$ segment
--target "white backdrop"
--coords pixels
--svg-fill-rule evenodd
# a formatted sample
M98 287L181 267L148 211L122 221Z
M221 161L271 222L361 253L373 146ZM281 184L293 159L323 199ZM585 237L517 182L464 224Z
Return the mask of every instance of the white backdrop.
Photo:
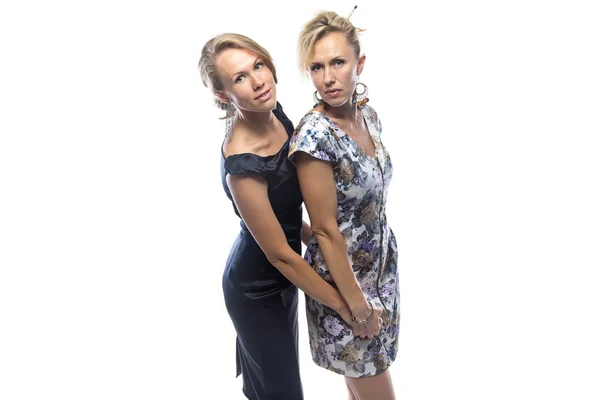
M273 54L279 74L278 98L294 124L312 106L312 85L301 77L296 65L296 39L302 25L320 8L348 14L355 3L346 1L235 2L109 0L101 2L43 1L4 2L0 7L0 397L4 399L239 399L241 382L234 379L234 332L223 304L220 280L226 257L239 226L220 185L218 163L224 127L196 68L203 43L219 32L234 31L253 37ZM383 140L392 155L395 171L389 198L388 218L399 242L402 314L399 356L391 370L399 399L600 399L599 291L600 243L600 120L600 15L592 1L484 1L361 2L351 20L364 29L363 43L367 61L362 79L383 122ZM307 400L346 398L342 378L315 366L310 359L302 308L301 364Z

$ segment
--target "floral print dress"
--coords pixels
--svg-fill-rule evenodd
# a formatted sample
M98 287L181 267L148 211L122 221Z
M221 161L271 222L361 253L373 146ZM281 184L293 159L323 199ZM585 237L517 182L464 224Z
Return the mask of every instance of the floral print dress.
M345 240L350 264L365 295L371 302L384 308L384 323L379 335L372 339L362 339L353 335L352 330L335 311L306 295L306 301L310 346L314 362L321 367L349 377L364 377L376 375L386 370L395 359L397 353L400 316L396 242L393 232L388 226L385 212L388 189L392 174L392 165L389 154L380 140L381 124L374 109L363 104L359 109L363 116L376 149L375 157L371 157L325 115L315 110L307 113L297 127L291 140L289 156L293 160L295 152L302 151L318 159L332 163L337 191L338 209L337 220L340 231ZM314 235L307 247L304 258L322 278L336 287Z

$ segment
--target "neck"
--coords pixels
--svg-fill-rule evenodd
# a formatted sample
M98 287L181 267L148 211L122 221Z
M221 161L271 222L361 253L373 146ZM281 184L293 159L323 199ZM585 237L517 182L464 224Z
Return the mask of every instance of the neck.
M240 123L246 126L251 132L259 134L265 133L269 131L276 123L274 114L270 111L266 112L255 112L244 110L239 110L236 117L237 123Z
M328 116L334 120L338 121L342 121L349 124L353 127L361 125L362 119L359 111L357 105L348 100L348 101L339 107L332 107L326 103L324 103L324 108Z

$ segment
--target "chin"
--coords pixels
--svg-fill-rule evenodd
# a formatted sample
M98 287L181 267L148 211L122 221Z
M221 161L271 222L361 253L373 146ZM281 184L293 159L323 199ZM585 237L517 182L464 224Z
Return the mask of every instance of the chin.
M331 107L337 108L342 106L351 101L350 100L349 98L342 99L338 98L334 98L329 101L327 101L327 104Z
M260 112L264 112L271 111L275 109L277 104L277 100L272 98L269 101L262 103L259 104L254 107L255 109L254 111Z
M276 108L277 102L276 94L277 93L273 92L271 98L265 102L258 102L254 105L258 110L263 111L268 111L272 110Z
M277 104L277 100L274 98L272 98L268 100L270 101L257 103L258 102L253 102L240 107L241 108L247 111L254 112L268 112L275 109Z
M265 107L266 106L271 110L275 109L277 105L277 100L275 95L271 97L268 102L265 103Z

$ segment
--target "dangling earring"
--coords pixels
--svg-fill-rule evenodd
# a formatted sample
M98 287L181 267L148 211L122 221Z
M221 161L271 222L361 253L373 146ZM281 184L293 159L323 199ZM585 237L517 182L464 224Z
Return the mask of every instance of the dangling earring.
M231 101L226 102L226 117L225 115L226 121L225 136L227 137L231 135L232 133L233 125L233 121L235 114L235 109Z
M314 106L318 105L319 103L323 101L323 100L318 97L318 92L316 89L313 95L313 97L315 104Z
M355 90L352 97L352 103L361 106L367 103L370 100L367 98L368 92L368 88L365 84L360 82L360 77L358 82L357 82ZM362 91L358 93L358 88L360 84L362 87Z

